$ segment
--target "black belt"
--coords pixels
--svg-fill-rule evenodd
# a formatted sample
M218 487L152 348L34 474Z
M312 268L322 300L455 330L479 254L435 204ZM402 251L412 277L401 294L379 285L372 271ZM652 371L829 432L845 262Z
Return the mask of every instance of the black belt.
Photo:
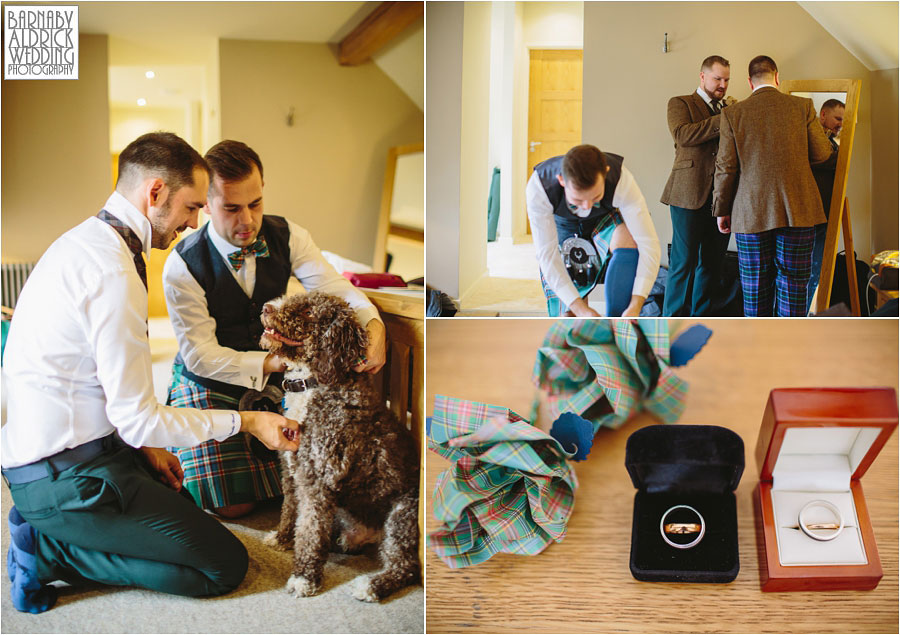
M240 400L249 389L245 387L231 384L200 376L190 371L183 365L181 375L206 388L229 396L236 399ZM283 373L271 373L268 379L268 385L275 386L279 385L283 376Z
M2 475L8 484L23 484L35 481L63 471L74 466L88 461L111 449L126 446L114 433L104 437L93 440L72 448L64 450L51 456L23 466L11 468L2 468Z

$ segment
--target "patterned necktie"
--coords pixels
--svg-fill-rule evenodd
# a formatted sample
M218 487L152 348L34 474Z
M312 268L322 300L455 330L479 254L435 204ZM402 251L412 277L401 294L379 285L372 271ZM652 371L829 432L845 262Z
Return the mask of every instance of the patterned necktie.
M721 105L720 101L711 101L712 105L714 114L719 114L721 111Z
M104 209L99 212L97 217L108 224L119 233L126 243L133 255L133 259L138 273L145 287L148 288L146 269L146 264L143 257L143 246L140 240L133 230L116 217L111 214Z
M259 236L257 240L251 245L228 254L228 258L231 265L235 271L239 271L244 263L245 256L250 255L254 255L258 258L264 258L270 256L267 244L264 237Z

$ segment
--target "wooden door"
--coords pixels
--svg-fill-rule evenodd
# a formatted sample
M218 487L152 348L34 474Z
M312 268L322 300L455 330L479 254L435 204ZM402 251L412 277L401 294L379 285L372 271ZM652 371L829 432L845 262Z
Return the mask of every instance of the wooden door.
M583 50L530 50L529 96L528 171L526 178L530 178L535 165L546 159L563 154L572 147L581 143ZM526 221L529 235L531 226Z

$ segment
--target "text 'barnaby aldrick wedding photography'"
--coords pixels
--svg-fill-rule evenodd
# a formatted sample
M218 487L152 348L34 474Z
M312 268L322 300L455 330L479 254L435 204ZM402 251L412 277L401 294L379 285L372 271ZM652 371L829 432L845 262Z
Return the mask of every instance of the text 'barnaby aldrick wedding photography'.
M5 56L4 79L78 79L78 6L6 6L4 10L4 50Z

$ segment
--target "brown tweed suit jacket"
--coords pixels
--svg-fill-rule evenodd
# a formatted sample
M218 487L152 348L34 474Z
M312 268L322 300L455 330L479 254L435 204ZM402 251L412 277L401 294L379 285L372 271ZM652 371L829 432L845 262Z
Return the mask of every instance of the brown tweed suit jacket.
M667 112L668 127L675 143L675 157L671 173L663 191L660 202L664 204L689 209L700 209L707 200L712 189L715 161L719 143L719 131L721 115L712 115L704 100L695 92L688 95L674 97L669 100Z
M721 116L720 137L714 181L713 216L731 216L731 231L735 233L758 233L781 227L806 227L825 222L822 203L809 163L827 160L831 153L831 146L817 118L814 106L810 99L783 94L773 87L764 87L756 91L748 98L724 110Z

